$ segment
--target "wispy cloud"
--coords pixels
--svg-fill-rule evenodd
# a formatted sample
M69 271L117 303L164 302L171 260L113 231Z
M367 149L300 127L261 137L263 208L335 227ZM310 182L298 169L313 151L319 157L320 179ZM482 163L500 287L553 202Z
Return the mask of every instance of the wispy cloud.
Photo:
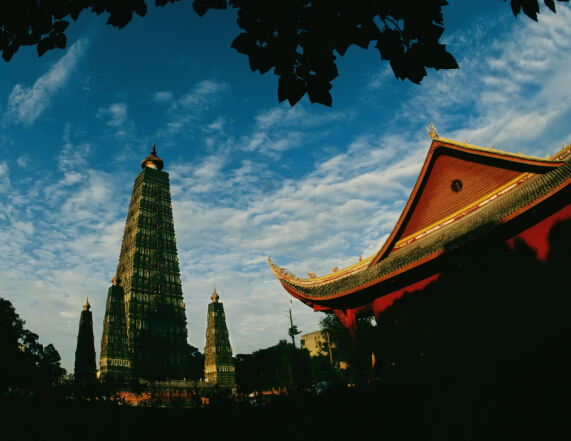
M2 161L1 163L0 161L0 193L6 193L8 190L10 186L9 174L9 170L6 161Z
M166 128L160 134L166 138L177 134L192 135L196 127L196 123L201 119L203 114L214 106L220 101L222 94L229 90L229 86L225 83L211 79L207 79L196 84L191 91L181 96L172 102L168 110L170 120L167 124ZM158 95L162 98L166 98L166 95ZM157 95L155 95L155 100L157 99Z
M172 101L173 99L173 95L171 91L165 91L163 92L157 92L153 95L153 99L155 102L162 103L167 103Z
M72 45L65 55L56 63L30 87L27 88L20 84L16 85L9 96L7 106L2 118L2 125L6 127L11 124L21 124L30 125L50 106L52 99L66 87L79 62L85 53L89 42L85 39L80 39Z
M422 87L414 88L415 96L404 102L394 118L435 123L441 135L486 146L493 144L501 149L516 152L523 149L528 154L544 155L555 151L561 142L569 142L571 135L567 122L571 116L571 82L566 80L570 66L568 54L571 48L571 8L561 6L555 14L544 14L538 23L528 20L513 21L500 18L493 20L476 19L472 27L460 31L448 37L446 42L451 53L466 55L457 58L461 69L452 71L441 71L426 78ZM488 35L493 32L496 36L492 41ZM554 138L550 146L544 143Z
M255 125L251 134L240 139L240 147L246 151L251 152L255 151L271 157L278 158L281 152L299 147L304 143L308 144L315 140L316 136L323 137L323 131L314 135L307 129L315 129L319 127L325 127L327 132L338 121L342 120L348 116L340 111L314 112L307 112L303 104L299 103L292 109L286 103L260 113L255 118Z
M127 113L128 105L125 103L113 103L107 109L103 108L98 111L96 115L97 118L104 117L109 118L106 124L112 127L120 127L126 122L127 118Z

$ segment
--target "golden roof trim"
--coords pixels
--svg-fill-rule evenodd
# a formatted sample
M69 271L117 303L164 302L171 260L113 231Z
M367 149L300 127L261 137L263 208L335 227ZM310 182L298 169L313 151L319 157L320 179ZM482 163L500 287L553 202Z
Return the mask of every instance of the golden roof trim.
M491 146L495 148L489 148L473 145L466 142L460 142L440 137L435 140L443 143L448 144L454 145L459 147L468 148L472 150L491 153L516 159L523 159L549 163L552 162L560 162L560 160L555 158L559 153L550 158L543 158L515 153L508 152L496 149L495 146ZM571 144L566 147L571 149Z
M349 275L357 271L367 267L374 256L371 256L343 269L332 272L332 273L317 277L311 277L312 272L307 274L311 276L308 278L300 278L283 268L276 265L271 261L270 256L268 256L268 261L272 270L278 279L293 281L297 284L302 285L314 285L338 279Z

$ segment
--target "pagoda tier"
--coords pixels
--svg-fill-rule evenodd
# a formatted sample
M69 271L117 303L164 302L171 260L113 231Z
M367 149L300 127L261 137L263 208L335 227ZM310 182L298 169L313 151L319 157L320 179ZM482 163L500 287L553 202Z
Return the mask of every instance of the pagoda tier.
M287 292L316 310L333 310L347 327L353 327L355 315L374 312L376 316L388 303L388 298L398 297L404 290L419 289L439 274L463 252L470 252L471 247L490 241L505 241L516 236L571 205L571 145L564 148L551 159L544 159L498 151L493 148L484 148L439 138L435 131L431 133L433 141L416 184L396 225L384 244L376 254L349 267L321 277L300 278L269 261L272 270Z
M154 144L153 151L142 163L143 170L136 178L127 217L117 271L117 283L109 291L102 343L101 362L101 373L105 374L109 366L118 366L121 362L124 369L129 368L124 374L158 378L185 378L187 355L187 335L185 307L183 299L178 261L168 173L162 171L163 161L157 156ZM118 352L110 348L111 320L118 320L122 325L121 343L125 340L124 352ZM111 302L121 306L116 318Z
M212 295L212 302L208 306L207 324L205 353L205 377L207 382L214 383L225 386L236 386L234 362L232 356L232 349L230 343L228 330L225 319L223 304L218 302L219 297L215 289Z

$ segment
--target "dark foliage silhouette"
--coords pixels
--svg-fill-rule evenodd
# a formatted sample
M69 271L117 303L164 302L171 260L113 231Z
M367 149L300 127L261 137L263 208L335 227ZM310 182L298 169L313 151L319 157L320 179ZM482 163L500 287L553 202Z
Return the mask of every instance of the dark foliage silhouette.
M236 375L236 381L242 393L259 392L282 388L295 389L299 388L303 389L311 387L314 381L311 374L309 351L305 349L299 349L281 339L277 345L256 351L251 354L239 354L235 357Z
M441 69L459 68L454 58L439 41L443 31L442 7L448 4L445 0L195 0L192 7L201 16L211 9L227 9L229 5L238 10L238 26L243 30L232 43L233 48L248 56L251 69L262 74L273 68L278 77L278 98L280 102L287 100L293 106L307 93L311 102L331 106L331 81L338 76L335 52L342 57L352 44L367 49L373 41L383 60L388 60L396 78L419 83L427 75L426 68ZM147 11L146 0L7 0L0 3L0 50L5 61L10 61L21 46L36 45L39 57L51 49L67 47L65 32L70 22L63 18L71 17L75 21L83 10L90 9L97 14L109 13L107 23L120 29L127 25L135 14L143 17ZM539 10L539 0L510 0L512 11L516 16L521 12L536 21ZM544 0L547 7L555 13L555 0ZM156 7L180 0L155 0Z
M45 389L51 387L55 381L66 373L59 363L61 359L59 353L51 343L45 347L38 342L39 336L24 328L25 321L21 319L10 301L0 297L0 389L4 390L8 386L12 386L30 391L30 388Z

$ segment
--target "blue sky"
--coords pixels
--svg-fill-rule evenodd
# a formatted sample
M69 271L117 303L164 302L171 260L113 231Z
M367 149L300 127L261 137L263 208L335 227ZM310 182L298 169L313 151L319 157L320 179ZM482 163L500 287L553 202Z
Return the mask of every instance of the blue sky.
M571 57L571 9L559 3L556 16L543 7L539 22L513 17L509 5L497 1L469 2L456 0L443 9L446 29L442 40L460 64L460 71L431 71L421 86L399 81L374 49L351 48L338 62L340 76L332 83L333 108L310 104L306 97L293 109L277 100L277 75L251 73L246 57L229 48L238 31L235 11L210 11L201 19L192 11L191 2L156 8L151 4L146 18L137 17L122 31L105 25L107 17L83 12L78 22L68 26L68 49L48 52L39 60L35 48L21 48L10 63L0 62L0 251L2 256L0 296L11 300L29 329L39 334L42 343L52 342L61 353L64 367L72 372L79 317L86 295L92 305L97 356L99 351L106 294L117 265L131 191L142 159L149 154L156 133L157 151L170 175L176 234L191 345L204 349L206 313L214 283L225 307L234 353L248 353L287 338L289 297L269 269L267 257L301 277L312 270L319 276L352 264L376 252L397 219L412 188L431 142L425 129L430 120L442 137L543 157L571 141ZM320 316L297 301L291 306L295 323L305 333L317 330Z

